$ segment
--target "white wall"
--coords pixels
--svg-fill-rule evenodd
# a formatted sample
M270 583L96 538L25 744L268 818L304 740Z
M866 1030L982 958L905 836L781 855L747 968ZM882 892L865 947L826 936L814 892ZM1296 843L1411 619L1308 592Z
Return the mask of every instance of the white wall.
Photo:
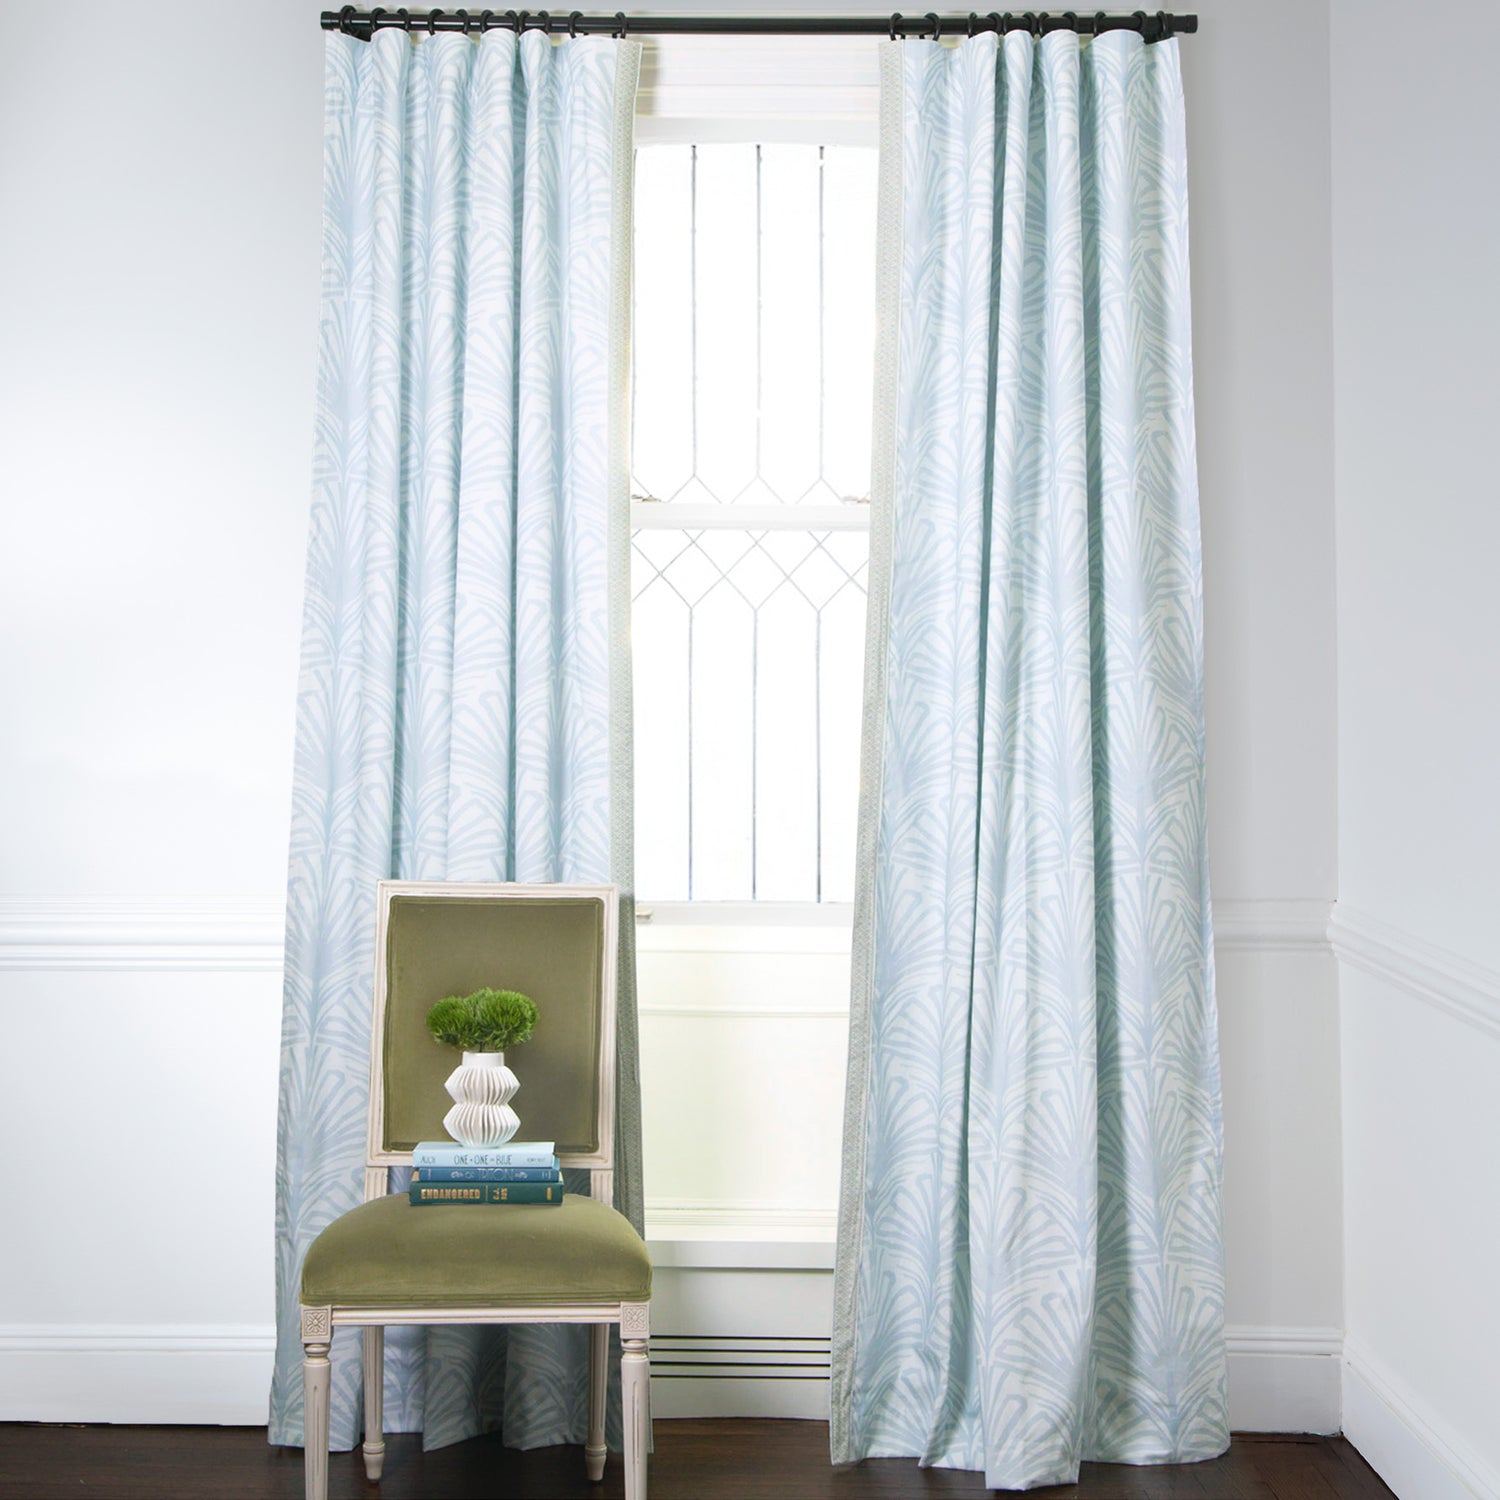
M11 729L0 744L0 1027L19 1044L0 1051L0 1130L18 1161L66 1147L141 1172L138 1144L198 1110L218 1162L201 1205L168 1201L127 1174L87 1211L57 1188L1 1221L0 1419L261 1420L271 1302L271 1186L279 984L276 968L309 456L319 228L321 44L311 0L282 0L226 32L183 3L152 27L64 30L33 7L8 16L4 136L27 144L1 156L0 438L7 456L0 683ZM1234 1414L1238 1426L1336 1428L1341 1285L1336 1003L1324 922L1336 885L1327 7L1322 3L1204 0L1202 32L1182 43L1190 122L1197 375L1205 547L1211 807L1225 1085ZM661 926L642 935L648 1182L664 1303L717 1349L750 1332L791 1333L825 1362L829 1239L835 1180L846 963L824 929L783 931L755 969L727 936ZM727 1380L706 1393L663 1383L657 1410L750 1409L771 1396ZM752 1147L769 1126L816 1143L790 1185ZM212 1082L195 1079L188 1034L202 1027L224 1067ZM77 1117L57 1107L79 1077L98 1093ZM762 1069L810 1065L781 1093L766 1090ZM780 1411L823 1399L817 1382L802 1382Z
M271 943L285 873L293 701L308 496L320 233L321 51L311 4L269 3L243 24L170 0L151 16L81 26L53 7L7 8L0 164L0 438L4 543L0 548L0 829L0 1133L12 1162L11 1193L0 1228L0 1416L263 1421L266 1326L272 1303L271 1217L280 980ZM160 1150L188 1121L194 1137L189 1166Z
M281 2L226 32L194 5L170 2L153 11L157 24L77 26L38 7L6 11L12 67L0 98L0 126L11 145L0 168L6 227L0 247L7 294L0 302L0 434L5 461L6 545L0 549L0 695L9 728L0 743L0 890L29 894L275 892L285 877L290 731L308 495L319 254L321 55L310 6Z
M1226 1202L1232 1420L1238 1427L1338 1428L1336 1352L1341 1319L1336 977L1322 927L1336 889L1335 738L1328 110L1329 33L1326 5L1205 0L1198 34L1181 42L1189 134L1195 375L1203 530L1211 865L1219 932L1218 977L1225 1106Z
M1492 440L1500 392L1494 352L1500 344L1500 114L1481 36L1497 17L1483 0L1444 5L1440 25L1413 33L1410 8L1385 0L1334 0L1339 41L1332 68L1339 652L1340 902L1334 930L1342 965L1347 1321L1346 1430L1405 1500L1500 1494L1500 1290L1495 1273L1500 1231L1500 925L1500 817L1493 792L1500 754L1500 595L1493 576L1500 549L1500 495Z

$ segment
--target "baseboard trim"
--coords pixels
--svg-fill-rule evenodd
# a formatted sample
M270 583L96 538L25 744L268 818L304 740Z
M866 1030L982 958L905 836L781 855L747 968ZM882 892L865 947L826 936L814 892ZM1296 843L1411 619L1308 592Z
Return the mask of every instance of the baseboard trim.
M1343 1431L1348 1439L1401 1500L1500 1500L1500 1472L1493 1468L1399 1377L1355 1339L1346 1342L1343 1370Z
M1228 1325L1226 1331L1230 1425L1234 1431L1336 1434L1341 1428L1341 1372L1342 1332L1335 1328L1262 1325Z
M158 1424L257 1425L265 1422L275 1343L272 1325L104 1325L0 1325L0 1420Z
M212 1325L0 1324L0 1421L255 1425L264 1421L275 1342L271 1324ZM756 1361L770 1361L748 1376L728 1362L744 1355L745 1340L727 1334L663 1333L653 1344L653 1410L661 1417L786 1417L824 1420L827 1416L828 1344L825 1323L821 1332L790 1332L774 1341L760 1340ZM1235 1430L1327 1433L1340 1431L1340 1335L1336 1329L1238 1325L1226 1329L1231 1423ZM751 1267L733 1253L723 1257L705 1243L706 1259L691 1256L660 1268L727 1278L719 1295L705 1282L694 1300L710 1327L743 1326L743 1273L759 1271L773 1277L794 1269L825 1270L831 1263L831 1246L800 1246L783 1265ZM800 1252L812 1248L824 1265L808 1267ZM1464 1496L1492 1493L1477 1488Z

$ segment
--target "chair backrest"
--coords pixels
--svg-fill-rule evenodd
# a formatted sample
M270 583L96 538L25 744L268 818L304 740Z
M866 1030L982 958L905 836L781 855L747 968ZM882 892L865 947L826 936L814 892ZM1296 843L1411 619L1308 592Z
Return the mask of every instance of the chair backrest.
M452 1104L443 1083L461 1059L455 1049L435 1042L425 1027L426 1012L438 999L483 988L519 990L534 999L540 1016L531 1039L507 1052L507 1062L521 1083L512 1105L520 1117L522 1140L554 1140L563 1165L608 1170L613 1166L618 890L613 886L383 882L379 883L372 1025L368 1167L407 1165L418 1141L448 1139L442 1120Z

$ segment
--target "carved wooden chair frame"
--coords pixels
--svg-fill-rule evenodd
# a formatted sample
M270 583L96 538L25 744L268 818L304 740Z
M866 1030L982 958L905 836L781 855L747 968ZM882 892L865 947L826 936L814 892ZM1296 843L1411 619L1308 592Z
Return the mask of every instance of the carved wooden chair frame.
M626 1500L646 1500L647 1427L649 1404L649 1301L510 1306L418 1307L301 1306L301 1339L304 1351L305 1494L308 1500L327 1500L331 1330L343 1326L363 1327L364 1439L362 1450L368 1480L379 1481L384 1461L383 1406L384 1328L397 1325L584 1324L589 1326L589 1416L585 1458L588 1480L601 1481L606 1459L605 1416L609 1327L619 1327ZM603 926L598 1095L599 1143L597 1151L558 1153L562 1166L589 1169L592 1198L612 1203L616 1069L616 970L618 947L618 889L611 885L507 884L380 881L378 885L367 1147L364 1202L386 1196L391 1166L412 1166L412 1151L390 1150L385 1144L383 1041L387 994L386 952L392 897L409 896L474 899L591 898L603 903Z

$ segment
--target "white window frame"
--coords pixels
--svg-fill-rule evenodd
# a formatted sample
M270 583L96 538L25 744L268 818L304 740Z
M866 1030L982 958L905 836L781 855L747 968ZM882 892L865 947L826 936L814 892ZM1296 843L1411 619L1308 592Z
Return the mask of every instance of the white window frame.
M829 37L775 38L685 36L646 38L636 112L637 144L725 142L878 145L878 39Z
M769 143L876 146L878 139L878 39L871 38L652 37L646 40L636 114L636 144ZM649 901L637 907L638 942L647 951L735 951L735 944L753 945L743 950L785 952L789 941L808 952L847 949L854 908L848 902ZM632 530L728 530L869 531L869 507L848 505L756 506L684 505L632 500ZM694 936L676 929L700 929Z

